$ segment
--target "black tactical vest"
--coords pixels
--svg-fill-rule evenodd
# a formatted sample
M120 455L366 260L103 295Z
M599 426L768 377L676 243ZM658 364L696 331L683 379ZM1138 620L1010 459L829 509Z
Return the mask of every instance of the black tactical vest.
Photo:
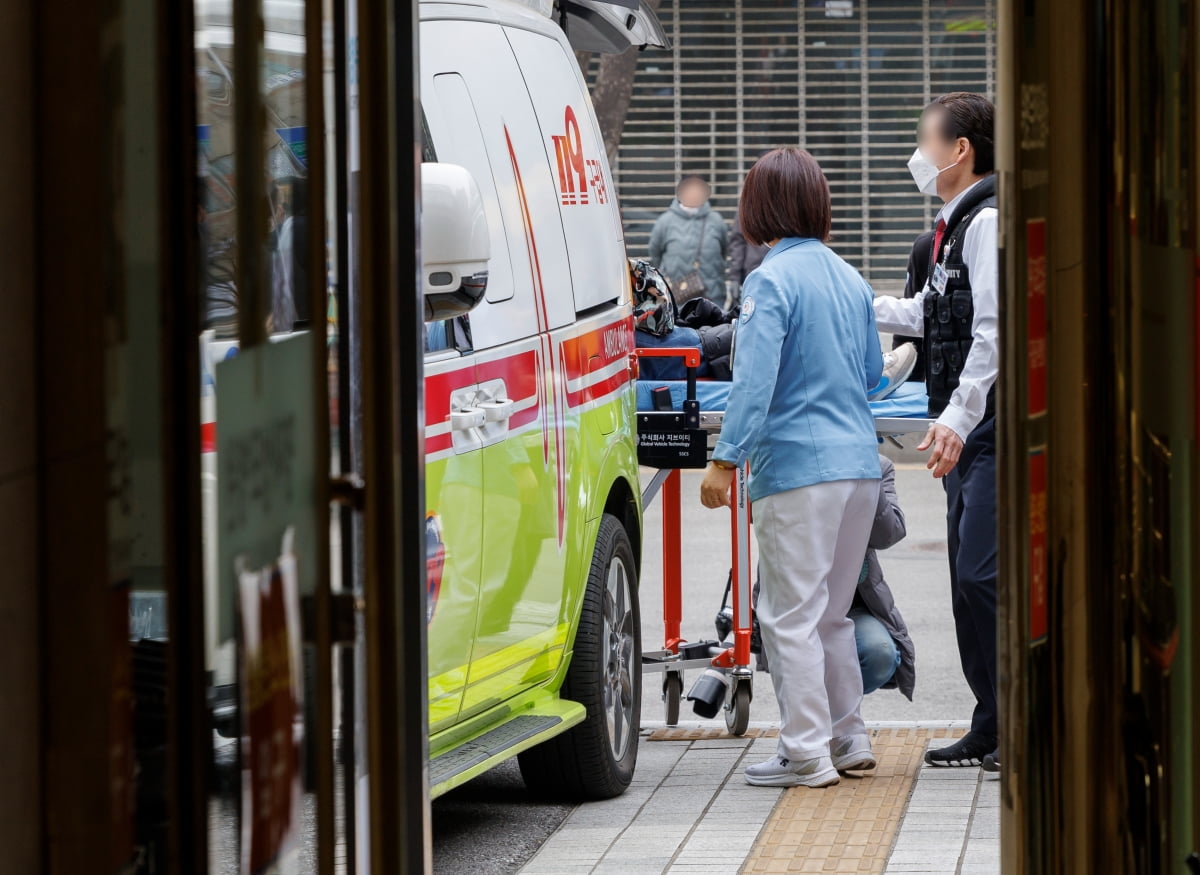
M936 266L940 262L946 273L945 294L939 294L930 287L924 299L924 338L927 388L929 399L929 415L934 418L943 412L959 383L959 377L973 341L973 325L974 309L969 270L963 259L962 250L966 232L971 222L982 209L996 206L995 177L990 175L980 182L956 208L948 221L939 252L932 253L932 263L929 275L932 284ZM994 415L994 385L988 396L986 418Z

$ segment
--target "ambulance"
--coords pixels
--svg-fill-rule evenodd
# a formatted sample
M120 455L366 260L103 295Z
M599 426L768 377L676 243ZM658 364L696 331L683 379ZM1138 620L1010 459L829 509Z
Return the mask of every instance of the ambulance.
M435 797L516 754L530 789L578 798L604 798L627 788L636 762L641 688L638 576L642 532L636 442L628 267L617 200L600 133L574 51L613 51L668 44L653 12L639 0L494 2L475 4L421 3L420 84L424 134L425 220L427 338L425 366L430 782ZM440 292L432 274L472 279L445 256L468 235L441 236L440 203L471 203L470 194L437 196L454 186L444 163L477 185L490 247L484 290L473 284L478 304L464 316L436 320Z
M634 336L622 223L602 138L575 52L619 52L635 47L668 47L661 25L643 0L432 0L420 3L420 93L422 124L422 241L425 324L425 402L428 695L431 794L440 795L515 756L531 790L577 800L620 795L631 781L637 757L641 691L641 649L638 592L642 520L635 433ZM237 694L230 694L230 645L214 640L210 649L217 726L234 724ZM236 344L210 334L202 350L207 396L215 396L217 364ZM265 48L286 44L268 20Z

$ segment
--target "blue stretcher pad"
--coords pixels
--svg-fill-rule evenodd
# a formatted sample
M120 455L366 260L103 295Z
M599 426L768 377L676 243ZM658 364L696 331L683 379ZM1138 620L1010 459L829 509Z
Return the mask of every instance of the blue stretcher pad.
M687 381L639 380L637 382L637 410L649 412L654 410L652 392L658 388L665 387L669 389L674 409L681 410L687 393ZM732 384L728 381L696 381L696 395L701 411L725 411Z
M882 400L870 402L873 416L877 419L886 418L906 418L927 419L928 400L924 385L914 382L902 384L892 395ZM667 381L637 380L637 407L639 411L654 411L651 392L658 387L668 387L674 408L681 411L687 385L685 381ZM721 381L697 381L696 395L701 411L724 412L733 383Z

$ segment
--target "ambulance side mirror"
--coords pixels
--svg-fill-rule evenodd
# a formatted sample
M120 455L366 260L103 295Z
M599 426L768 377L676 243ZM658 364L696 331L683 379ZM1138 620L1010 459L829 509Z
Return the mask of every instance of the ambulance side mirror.
M462 166L440 162L421 164L422 213L421 224L421 243L424 313L426 323L465 315L481 302L486 291L490 253L490 239L484 203L478 187L470 172Z

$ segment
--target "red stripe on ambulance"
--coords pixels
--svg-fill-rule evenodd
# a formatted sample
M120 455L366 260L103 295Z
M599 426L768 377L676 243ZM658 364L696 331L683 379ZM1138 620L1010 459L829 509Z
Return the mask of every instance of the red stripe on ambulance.
M449 431L431 436L426 436L425 441L425 453L427 456L446 451L451 449L453 445L453 437Z
M594 357L599 357L601 369L621 359L627 359L635 348L634 324L631 316L575 338L563 341L569 369L568 380L575 380L586 374L588 361Z
M618 390L630 382L630 376L628 371L623 371L599 382L588 385L577 391L568 394L568 403L572 408L579 407L590 402L598 400Z
M492 380L503 380L509 398L519 402L537 393L537 354L533 349L523 352L489 361L482 361L477 364L477 381L482 384Z
M549 325L545 296L545 288L540 266L532 220L517 158L508 129L504 125L504 131L518 193L532 275L539 326L545 360L552 361L552 342L546 333ZM557 493L557 541L559 549L563 549L565 536L565 494L566 479L564 453L564 429L556 427L554 431ZM545 375L538 369L539 403L549 409L549 398ZM548 417L543 417L543 463L548 466L549 460L549 426ZM562 412L559 408L556 416L561 420Z
M468 366L445 372L427 376L424 381L425 395L425 424L427 428L446 422L450 414L450 400L453 392L473 386L476 382L474 371L476 366L472 363Z

